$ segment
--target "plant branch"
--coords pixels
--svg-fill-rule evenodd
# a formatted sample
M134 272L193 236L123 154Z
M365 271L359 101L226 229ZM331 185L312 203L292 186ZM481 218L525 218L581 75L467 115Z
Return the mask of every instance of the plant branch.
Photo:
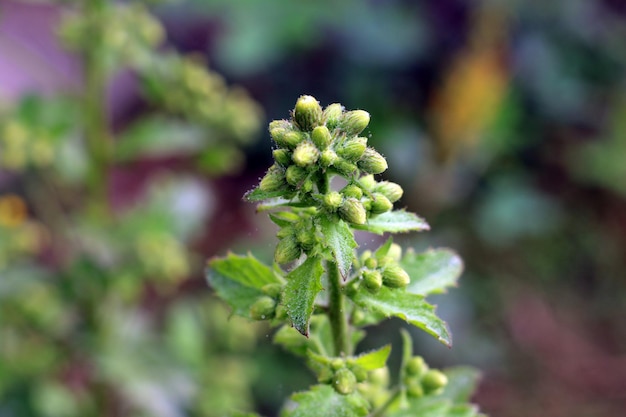
M329 287L329 317L335 350L335 356L349 355L351 351L348 344L348 335L347 322L344 305L344 299L343 288L341 284L341 278L337 264L333 261L327 261L326 266L326 270L328 275Z

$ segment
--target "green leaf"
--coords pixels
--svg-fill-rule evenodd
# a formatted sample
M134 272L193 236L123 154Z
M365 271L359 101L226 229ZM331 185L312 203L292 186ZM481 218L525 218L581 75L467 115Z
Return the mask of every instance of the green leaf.
M406 292L402 290L383 287L375 294L365 290L358 290L348 296L358 305L363 308L372 310L387 317L393 316L398 317L436 337L441 342L448 346L451 346L451 338L446 324L434 314L435 307L424 300L422 296Z
M303 335L308 336L310 318L313 311L315 299L318 293L322 290L321 279L324 270L322 264L321 259L317 257L309 257L306 261L289 273L287 277L288 281L283 294L283 303L294 326Z
M401 267L408 273L411 278L411 283L405 288L409 292L424 296L435 293L444 293L448 287L455 286L460 275L463 269L463 263L460 257L453 251L446 249L431 249L421 253L416 253L409 250L400 262Z
M338 393L329 385L315 385L311 390L294 394L291 398L291 402L282 411L280 415L282 417L362 417L367 415L369 404L361 395L357 393L346 395L342 395Z
M354 249L358 246L355 240L348 224L341 220L337 221L328 217L322 217L320 223L321 229L324 236L324 239L333 256L334 260L337 264L341 275L344 280L346 279L354 258Z
M285 190L270 191L270 192L263 191L257 187L245 193L244 199L251 202L255 202L279 197L284 196Z
M274 336L274 343L279 344L289 351L300 356L307 356L307 352L313 352L322 355L327 356L332 352L333 346L332 334L330 325L327 315L313 315L310 320L310 335L308 338L304 337L293 327L286 325L281 327Z
M391 345L389 344L381 348L373 351L362 354L355 358L355 363L365 370L369 371L381 368L385 366L391 351Z
M412 213L401 210L394 211L391 211L375 216L370 217L365 225L353 225L354 228L378 234L382 234L386 232L396 233L403 232L428 230L429 227L425 220Z
M213 259L208 262L207 277L212 287L216 290L217 294L233 308L234 313L248 318L250 306L264 293L260 290L264 285L272 283L282 283L270 267L262 263L251 255L243 256L230 254L226 257Z
M390 248L393 243L393 238L389 237L385 243L378 248L374 254L376 258L382 258L388 254Z

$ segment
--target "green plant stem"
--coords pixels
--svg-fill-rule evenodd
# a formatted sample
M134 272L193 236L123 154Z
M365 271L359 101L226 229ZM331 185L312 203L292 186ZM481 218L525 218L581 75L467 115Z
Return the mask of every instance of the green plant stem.
M105 91L107 79L106 67L104 61L103 40L104 34L103 19L99 18L102 14L106 3L102 0L89 0L85 6L85 18L92 23L91 32L91 47L84 52L84 107L85 139L90 161L88 176L88 183L90 194L90 203L94 211L101 215L105 215L109 212L107 192L108 188L108 169L110 161L111 142L109 133L106 106L106 95Z
M390 406L397 400L401 393L401 390L397 386L392 392L390 396L385 403L375 410L374 410L370 413L368 417L382 417Z
M344 306L344 299L343 288L341 284L341 276L339 272L338 265L333 261L326 261L326 269L328 277L329 287L329 317L335 350L335 356L349 355L351 353L349 348L348 341L347 321Z

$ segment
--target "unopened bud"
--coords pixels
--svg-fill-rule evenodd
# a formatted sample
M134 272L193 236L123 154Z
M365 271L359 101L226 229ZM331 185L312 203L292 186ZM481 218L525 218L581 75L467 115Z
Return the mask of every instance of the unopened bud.
M311 250L315 246L317 242L317 238L314 231L304 228L300 228L296 233L296 238L301 247L306 251Z
M285 184L285 174L284 169L276 165L272 165L268 170L266 174L262 179L258 187L263 191L268 192L280 190Z
M434 393L438 392L446 386L448 382L447 376L442 372L438 370L434 369L426 372L422 378L421 384L426 394Z
M308 141L304 141L299 144L293 152L292 159L297 166L303 167L307 167L313 165L318 159L320 155L320 152L312 142Z
M285 167L289 165L291 162L291 154L288 150L283 148L278 148L280 149L276 149L272 152L274 160L281 165Z
M365 224L367 217L365 209L360 201L355 198L346 198L339 210L340 216L346 221L350 223L359 224Z
M353 197L359 199L363 196L363 192L362 192L361 188L353 184L351 184L344 187L341 191L341 193L346 197Z
M377 266L377 261L374 257L370 257L364 260L364 266L370 269L375 269Z
M330 144L332 139L331 134L327 126L323 125L314 128L311 134L311 138L313 142L317 147L317 148L321 150L325 150Z
M334 168L342 175L348 177L346 176L351 176L357 169L356 165L341 158L338 158L333 165Z
M358 167L365 172L371 174L379 174L385 171L388 167L387 163L385 159L382 155L372 148L367 148L364 152L361 158L357 163Z
M279 264L283 264L291 262L299 258L301 254L301 248L298 243L294 235L289 235L279 241L276 247L274 257L275 261Z
M365 189L370 190L374 189L377 184L376 180L375 180L373 175L369 174L369 175L362 176L359 180L360 183Z
M261 291L268 296L274 298L274 299L278 297L282 291L283 286L277 283L270 283L272 284L267 284L262 287Z
M341 120L344 109L342 105L337 103L333 103L326 107L323 112L323 119L328 128L331 130L337 127Z
M428 370L428 366L424 360L421 356L415 356L410 359L406 364L406 373L411 376L420 376L424 374Z
M374 292L378 291L383 285L383 281L382 274L377 270L367 270L363 272L363 282L366 288L371 291Z
M394 288L402 288L407 286L410 282L410 278L404 269L397 264L390 264L384 268L382 275L383 275L383 282L387 287Z
M390 210L394 206L387 197L380 193L374 193L371 202L370 210L372 214L379 214L384 213Z
M308 174L306 170L296 165L290 165L287 169L285 174L286 180L290 185L294 186L298 186L304 181Z
M337 371L344 367L345 365L345 361L339 358L333 358L330 363L330 367L335 371Z
M400 261L400 260L402 256L402 247L396 243L392 243L387 253L387 256L391 258L395 261Z
M338 157L338 156L333 150L328 148L321 153L320 160L320 165L326 168L327 168L332 165L337 161Z
M392 182L386 181L382 181L377 184L374 188L375 191L385 195L393 204L401 198L403 194L403 190L400 185Z
M279 230L276 235L279 239L282 239L290 235L293 235L295 232L295 230L293 226L287 226L280 229Z
M357 382L363 382L367 380L367 378L368 374L366 370L359 366L354 366L349 369L354 373Z
M324 196L324 204L327 209L334 212L335 211L342 205L343 201L343 197L340 193L335 191L331 191Z
M303 95L297 100L294 111L294 121L302 131L310 131L315 127L321 124L322 118L322 109L318 101L313 97L309 95Z
M278 146L283 147L295 147L296 143L291 146L291 142L294 141L294 138L287 138L287 134L293 132L293 127L289 121L285 120L275 120L269 123L269 131L272 138ZM300 137L297 134L296 137Z
M275 313L276 305L276 300L268 296L261 296L254 302L250 308L249 312L252 319L257 320L263 320L273 318Z
M313 186L314 184L311 178L307 178L302 184L301 189L302 192L308 193L312 191L313 190Z
M370 119L369 113L363 110L353 110L345 113L341 121L340 126L345 133L350 136L356 135L360 133L366 128L369 123Z
M346 395L351 393L355 390L357 383L356 377L350 370L346 368L342 368L335 373L334 378L333 384L336 391L342 395Z
M406 391L409 396L415 398L421 398L424 394L424 390L422 386L419 381L415 380L412 380L407 387L407 391Z
M354 162L360 159L364 152L367 147L367 139L364 137L353 137L355 138L348 139L338 151L338 155L344 158L349 161Z

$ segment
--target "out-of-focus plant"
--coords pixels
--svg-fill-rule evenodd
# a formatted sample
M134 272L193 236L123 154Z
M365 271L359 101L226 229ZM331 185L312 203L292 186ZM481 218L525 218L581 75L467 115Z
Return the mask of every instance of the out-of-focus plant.
M422 357L414 355L411 336L403 332L402 362L397 382L391 383L387 361L392 348L389 344L373 351L357 353L356 348L365 335L364 327L378 323L389 317L397 317L423 330L449 347L451 339L447 326L434 312L434 307L424 298L455 285L462 269L462 262L454 252L446 249L433 249L420 253L404 250L390 238L375 251L367 250L357 255L356 230L378 234L428 230L427 222L414 214L403 210L393 210L393 205L402 197L403 191L399 185L388 181L378 181L373 177L389 168L386 159L368 144L368 138L359 135L369 125L370 115L362 110L346 111L339 103L332 104L323 109L313 96L300 96L289 120L274 120L268 128L276 147L273 152L274 162L256 188L246 194L247 201L259 202L258 211L269 211L269 218L279 227L273 265L265 265L250 254L243 256L233 254L209 260L208 279L220 297L229 303L234 313L253 320L268 321L278 328L273 341L305 360L320 382L308 390L293 394L282 410L281 416L407 416L412 415L479 416L478 408L467 403L476 383L476 372L466 368L430 369Z
M0 168L6 190L0 193L0 415L41 416L144 416L219 415L226 409L251 406L248 378L254 376L254 365L240 355L255 346L255 334L233 322L223 325L227 313L221 305L207 302L205 296L180 292L181 284L201 265L186 247L202 229L212 196L192 174L151 175L146 188L121 205L114 181L117 168L132 168L136 162L150 158L185 158L196 171L216 175L236 170L243 157L241 146L250 141L260 124L260 109L241 89L228 87L222 77L204 67L198 57L186 57L164 47L164 29L142 4L94 0L68 2L59 32L61 41L82 60L84 88L78 93L45 97L30 95L0 113ZM128 127L112 130L105 93L113 75L122 69L131 69L141 84L149 109Z

